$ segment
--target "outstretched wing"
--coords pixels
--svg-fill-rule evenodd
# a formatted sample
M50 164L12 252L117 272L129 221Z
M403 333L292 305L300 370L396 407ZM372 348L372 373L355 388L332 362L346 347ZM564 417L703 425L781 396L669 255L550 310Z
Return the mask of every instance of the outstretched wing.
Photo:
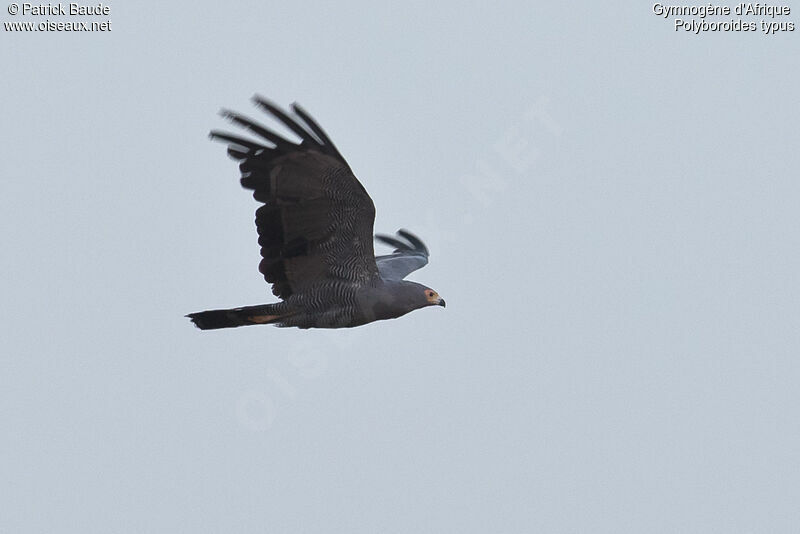
M374 236L379 240L395 248L392 254L375 257L381 277L385 280L401 280L412 272L421 268L428 263L429 251L423 242L417 236L401 228L397 233L398 238L380 234Z
M211 138L228 143L228 155L240 161L241 186L254 191L253 197L264 204L256 210L256 222L262 259L259 268L276 296L285 299L294 294L301 293L316 285L336 280L365 285L379 275L374 256L372 233L375 214L373 202L344 159L319 125L297 104L292 105L293 117L262 97L254 96L254 102L297 135L302 142L295 143L244 116L225 110L222 115L264 140L258 142L219 131L211 131Z

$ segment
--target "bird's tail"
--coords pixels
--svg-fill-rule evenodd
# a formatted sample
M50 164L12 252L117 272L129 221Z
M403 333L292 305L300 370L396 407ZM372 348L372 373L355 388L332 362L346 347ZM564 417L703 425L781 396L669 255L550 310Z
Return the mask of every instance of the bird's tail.
M288 316L282 303L260 305L230 309L211 310L188 314L187 316L198 328L205 330L238 327L248 325L279 323Z

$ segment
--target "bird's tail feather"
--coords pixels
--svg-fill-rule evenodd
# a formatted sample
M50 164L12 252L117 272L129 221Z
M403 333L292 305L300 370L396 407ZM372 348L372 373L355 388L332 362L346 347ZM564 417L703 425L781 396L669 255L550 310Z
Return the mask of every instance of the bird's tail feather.
M280 323L287 315L281 303L260 305L230 309L210 310L188 314L187 316L198 328L205 330L238 327L248 325Z

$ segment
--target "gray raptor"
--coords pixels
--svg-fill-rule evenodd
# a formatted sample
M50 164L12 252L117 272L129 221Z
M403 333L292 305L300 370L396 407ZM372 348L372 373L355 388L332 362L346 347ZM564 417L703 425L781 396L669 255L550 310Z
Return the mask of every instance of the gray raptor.
M396 237L378 235L374 237L395 248L391 254L375 257L373 245L374 204L340 153L319 125L297 104L292 105L293 117L263 97L254 96L255 104L281 122L301 140L298 144L240 114L224 110L221 115L264 140L258 142L220 131L211 131L210 138L228 143L228 154L240 162L241 183L262 205L256 211L256 224L262 256L259 269L280 301L276 303L199 312L187 315L196 326L204 330L263 324L304 328L333 328L352 327L383 319L396 318L416 309L431 306L445 306L445 301L431 288L403 279L410 273L426 265L430 254L423 242L409 231L399 230Z

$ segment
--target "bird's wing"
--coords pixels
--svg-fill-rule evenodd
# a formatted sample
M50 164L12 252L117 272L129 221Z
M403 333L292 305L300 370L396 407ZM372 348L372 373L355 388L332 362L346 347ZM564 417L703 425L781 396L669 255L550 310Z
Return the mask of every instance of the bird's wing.
M374 256L372 235L375 212L373 202L344 159L319 125L297 104L292 105L293 117L262 97L254 96L254 103L283 124L301 139L300 143L293 142L244 116L228 111L221 112L226 118L266 141L254 141L219 131L211 131L211 138L227 143L229 156L240 161L241 186L254 191L253 197L264 204L256 210L256 222L262 259L259 268L275 295L284 299L293 294L301 293L316 285L336 280L356 284L367 284L379 275Z
M392 254L375 257L381 277L385 280L401 280L414 271L423 267L428 263L429 251L423 242L416 236L406 230L400 229L395 237L379 234L374 237L379 240L395 248Z

